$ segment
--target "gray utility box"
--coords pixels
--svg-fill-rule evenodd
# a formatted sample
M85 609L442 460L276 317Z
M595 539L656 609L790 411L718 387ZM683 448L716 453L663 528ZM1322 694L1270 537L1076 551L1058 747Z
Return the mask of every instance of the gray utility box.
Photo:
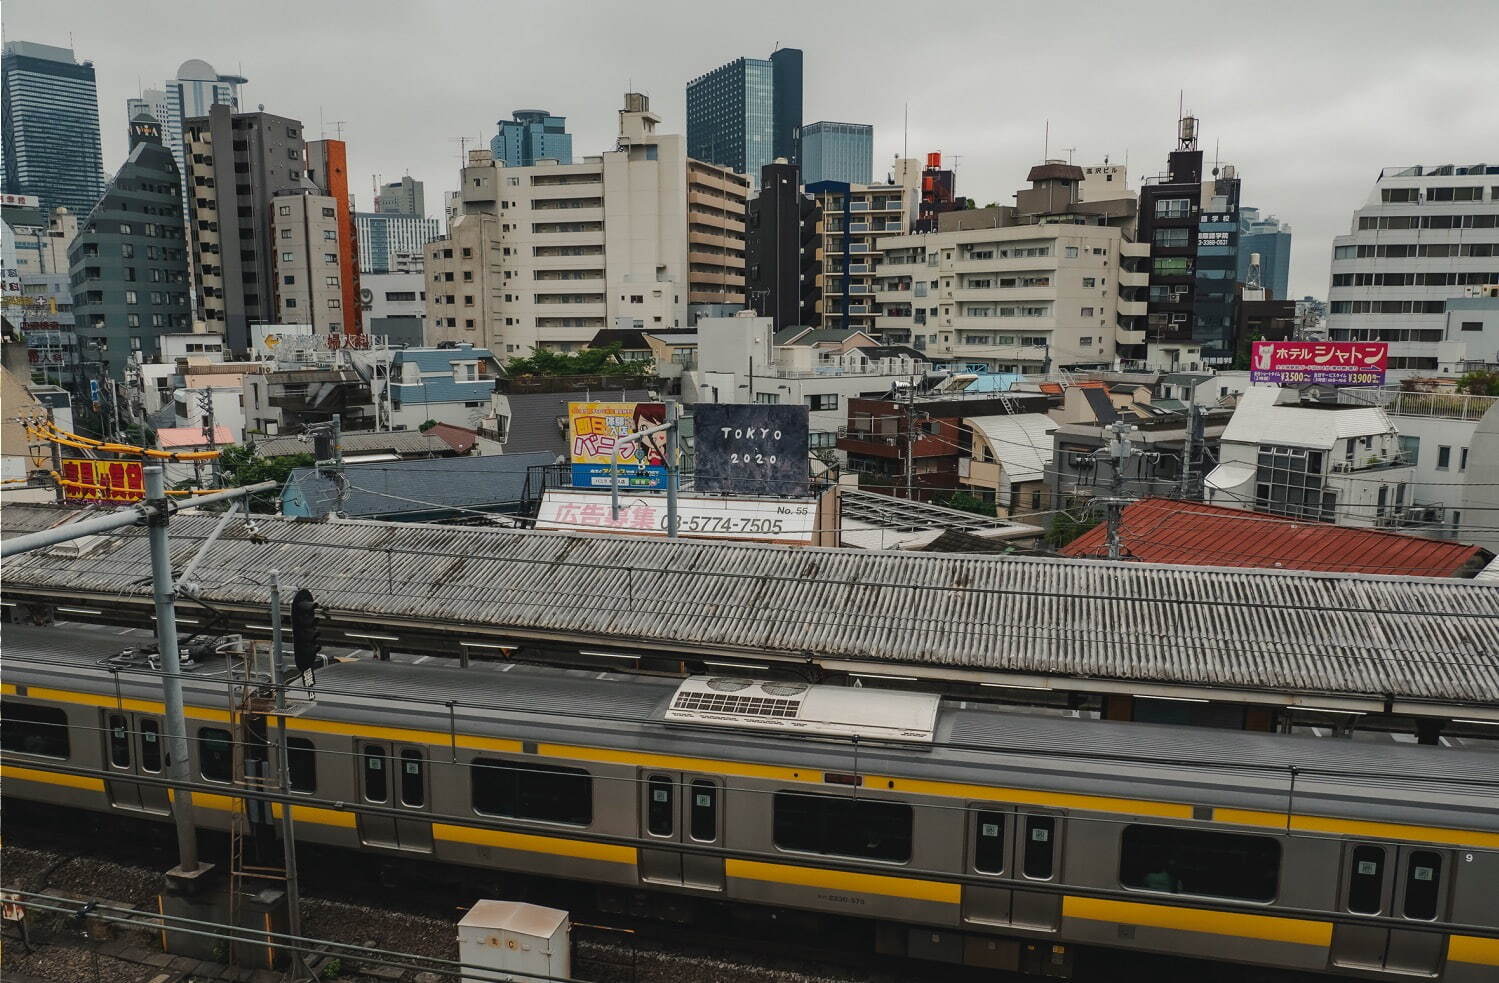
M458 922L459 957L465 967L463 983L493 983L497 980L514 979L518 981L549 977L566 978L571 976L570 920L567 912L519 902L480 900ZM479 969L489 973L478 974Z

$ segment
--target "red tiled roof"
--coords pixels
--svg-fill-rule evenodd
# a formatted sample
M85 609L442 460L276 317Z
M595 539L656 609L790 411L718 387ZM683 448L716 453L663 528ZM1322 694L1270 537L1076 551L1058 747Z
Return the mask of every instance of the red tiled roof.
M1080 389L1107 389L1107 384L1100 380L1079 380L1072 383L1073 386Z
M477 441L477 434L475 430L447 423L438 423L428 429L427 433L440 439L449 445L458 455L466 455L472 450Z
M1044 393L1055 395L1061 395L1064 391L1063 387L1060 383L1052 382L1043 382L1039 384L1039 390Z
M1149 498L1125 507L1120 535L1126 557L1152 563L1440 577L1473 576L1493 555L1476 546L1397 533L1294 520L1267 514L1194 502ZM1107 555L1106 525L1101 523L1063 548L1062 555L1072 557L1099 557Z

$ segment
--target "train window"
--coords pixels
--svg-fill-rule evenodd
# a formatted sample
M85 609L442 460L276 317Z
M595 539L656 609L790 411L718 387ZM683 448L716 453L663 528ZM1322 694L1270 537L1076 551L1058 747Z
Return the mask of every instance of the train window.
M1275 899L1281 848L1276 839L1189 828L1148 825L1130 825L1123 831L1119 880L1128 888L1263 902Z
M377 745L365 745L363 751L363 789L365 801L381 804L387 800L387 781L383 748Z
M130 734L126 719L123 715L111 714L108 718L108 745L110 765L120 768L129 768L131 763Z
M159 723L155 719L144 718L139 720L140 750L140 765L143 770L149 772L160 772L162 765L162 749Z
M0 747L7 751L67 759L70 753L66 713L61 709L7 700L0 704Z
M588 771L554 765L523 764L485 758L475 758L471 766L473 809L479 813L584 826L592 822L592 781Z
M425 803L425 793L423 760L420 752L413 749L401 750L401 766L400 787L402 804L411 807L422 807Z
M1385 857L1385 848L1371 845L1360 845L1353 849L1351 857L1352 864L1349 876L1347 910L1354 913L1374 915L1383 913L1383 888Z
M1437 919L1440 893L1441 857L1437 852L1419 850L1410 852L1407 863L1403 912L1406 918L1425 920Z
M773 840L778 849L895 862L908 862L911 856L912 830L912 808L902 803L828 795L778 792L774 795Z
M220 782L231 782L233 778L233 745L232 736L228 730L207 727L199 729L198 738L201 776L206 780Z
M975 824L974 870L983 873L998 874L1004 871L1004 842L1005 814L996 812L978 811L975 814Z
M312 793L316 791L316 751L312 741L301 738L287 738L286 750L288 771L288 782L291 791L301 793Z
M1055 817L1030 815L1025 817L1022 873L1025 877L1038 880L1049 880L1054 874L1056 823Z
M647 829L650 834L663 837L673 835L673 781L667 777L653 776L647 781Z
M717 839L717 787L713 782L705 780L695 780L691 784L690 834L693 839L704 842L711 842Z

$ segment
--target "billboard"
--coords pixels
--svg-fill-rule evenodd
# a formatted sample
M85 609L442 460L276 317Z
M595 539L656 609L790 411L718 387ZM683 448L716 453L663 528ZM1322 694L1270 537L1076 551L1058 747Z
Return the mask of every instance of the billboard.
M619 438L665 422L666 409L663 403L588 402L569 404L569 450L572 467L572 486L580 488L610 488L611 455ZM663 431L640 442L620 446L618 483L621 488L642 489L664 489L667 483L666 466L667 435Z
M136 461L115 461L80 459L62 459L62 474L65 482L74 484L64 484L64 498L69 501L93 501L123 503L131 503L144 501L143 463Z
M812 542L817 518L816 500L753 499L744 498L726 499L681 494L678 505L678 532L681 537L807 545ZM668 507L664 494L621 494L618 518L614 516L608 491L547 490L539 507L535 528L565 531L604 531L656 537L666 536Z
M757 404L699 404L694 410L695 489L700 492L769 495L804 496L808 493L808 407L797 405Z
M1383 342L1256 341L1252 345L1251 368L1251 382L1291 385L1301 384L1371 386L1384 384L1387 364L1388 344Z

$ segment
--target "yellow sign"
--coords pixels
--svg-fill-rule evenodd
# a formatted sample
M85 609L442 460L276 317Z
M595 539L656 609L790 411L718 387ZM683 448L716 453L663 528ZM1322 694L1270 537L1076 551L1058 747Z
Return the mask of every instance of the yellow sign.
M666 409L663 403L591 402L569 404L569 446L575 487L608 487L611 481L610 464L618 438L665 423ZM639 488L664 488L666 481L666 433L662 432L639 441L618 446L618 457L621 467L618 480L621 485Z

